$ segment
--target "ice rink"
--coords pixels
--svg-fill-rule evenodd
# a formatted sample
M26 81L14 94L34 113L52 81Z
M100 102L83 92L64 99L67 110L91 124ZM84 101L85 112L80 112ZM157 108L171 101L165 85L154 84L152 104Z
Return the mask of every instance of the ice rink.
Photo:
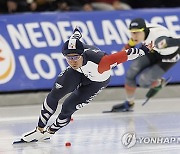
M144 100L137 100L135 105L134 112L124 113L109 113L103 114L102 111L110 109L112 105L119 103L119 101L106 101L92 102L87 106L77 112L73 116L73 121L67 126L63 128L54 135L51 140L33 143L27 143L12 145L13 141L20 138L22 134L35 128L38 119L39 111L42 107L40 105L26 106L4 107L0 107L0 154L86 154L126 154L124 153L133 154L146 154L150 153L159 154L179 154L180 152L180 138L180 98L166 98L164 99L153 99L144 106L142 108L141 104ZM136 139L135 137L136 144L130 148L122 144L122 136L129 133L135 133ZM150 143L150 138L160 138L165 143ZM66 148L65 144L66 142L70 142L71 146ZM55 117L54 115L49 123L52 123ZM59 110L58 109L55 115L57 115ZM130 142L134 139L130 138Z

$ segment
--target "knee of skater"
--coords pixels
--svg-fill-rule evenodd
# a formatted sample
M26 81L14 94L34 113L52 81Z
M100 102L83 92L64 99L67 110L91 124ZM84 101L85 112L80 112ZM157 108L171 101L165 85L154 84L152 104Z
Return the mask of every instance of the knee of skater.
M151 86L151 82L148 78L143 75L139 77L139 82L138 82L140 87L145 88L149 88Z
M59 100L59 98L57 94L53 93L49 93L47 97L47 99L48 99L53 102L58 102Z
M127 72L126 76L126 80L133 81L134 81L136 77L136 73L134 72Z
M126 78L125 82L126 84L127 85L132 87L136 87L136 80L134 79Z
M59 119L66 121L66 123L69 123L71 119L72 114L66 114L61 112L58 116Z

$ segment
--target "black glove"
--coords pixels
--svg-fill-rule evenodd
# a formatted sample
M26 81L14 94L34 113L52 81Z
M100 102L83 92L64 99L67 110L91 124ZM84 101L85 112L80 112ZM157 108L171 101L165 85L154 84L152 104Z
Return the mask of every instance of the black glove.
M82 36L82 35L79 29L76 27L73 32L73 35L71 37L76 39L80 39Z
M164 36L160 36L162 37L158 37L155 41L155 46L159 49L168 48L166 47L180 46L180 38L175 38Z

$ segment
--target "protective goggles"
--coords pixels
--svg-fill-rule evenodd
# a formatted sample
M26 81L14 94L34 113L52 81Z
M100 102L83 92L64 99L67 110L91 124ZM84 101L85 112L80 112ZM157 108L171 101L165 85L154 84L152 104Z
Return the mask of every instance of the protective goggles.
M75 55L77 56L65 56L65 58L69 61L77 61L82 57L79 55Z

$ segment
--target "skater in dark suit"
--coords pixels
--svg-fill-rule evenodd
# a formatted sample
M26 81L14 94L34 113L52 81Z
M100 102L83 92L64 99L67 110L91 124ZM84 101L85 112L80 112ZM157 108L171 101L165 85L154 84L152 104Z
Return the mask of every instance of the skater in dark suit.
M65 57L69 65L66 70L60 73L57 78L51 91L44 100L40 114L39 119L37 126L34 130L30 132L25 134L22 138L22 142L29 142L43 140L52 136L56 132L63 127L69 124L72 114L86 105L107 86L110 80L111 68L115 66L128 60L132 60L144 55L147 53L148 54L150 46L146 47L144 46L140 49L136 49L134 48L125 50L109 55L101 51L96 47L84 44L80 41L81 35L80 31L76 28L73 34L70 39L65 42L62 49L62 53ZM47 126L47 124L50 118L55 112L57 108L59 100L69 93L71 94L65 99L62 105L62 109L56 119L51 125Z

